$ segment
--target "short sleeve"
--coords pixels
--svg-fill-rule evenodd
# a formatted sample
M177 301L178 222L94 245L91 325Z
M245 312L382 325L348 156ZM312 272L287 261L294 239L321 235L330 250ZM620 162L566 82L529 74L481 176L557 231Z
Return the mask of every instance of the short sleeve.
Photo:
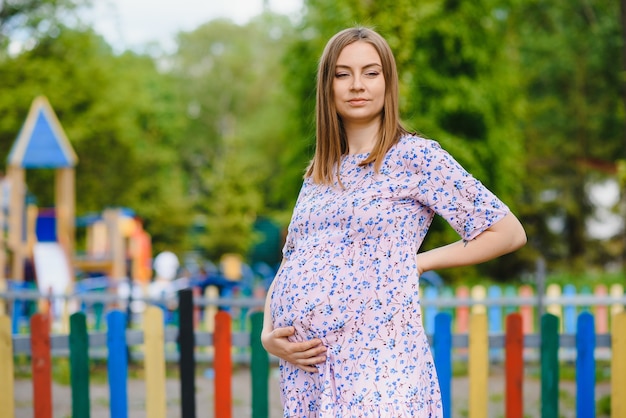
M436 141L419 139L412 155L411 169L417 176L417 183L412 193L415 199L444 218L465 242L471 240L509 213L509 208L493 193L469 173L447 152Z
M282 250L282 254L285 259L289 259L295 248L294 243L293 235L289 230L286 237L286 240Z
M296 235L300 232L294 228L293 221L293 214L292 219L288 228L287 234L284 245L282 249L282 254L285 259L289 259L295 250ZM298 196L293 213L294 214L297 212L298 204L305 193L307 186L310 182L310 178L306 178L303 183Z

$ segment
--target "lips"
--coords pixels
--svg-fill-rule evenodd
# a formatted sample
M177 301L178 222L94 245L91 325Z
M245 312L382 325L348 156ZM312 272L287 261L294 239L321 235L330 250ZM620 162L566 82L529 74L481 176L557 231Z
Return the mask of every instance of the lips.
M360 106L365 105L368 101L367 99L361 98L355 98L357 99L352 99L348 101L349 104L353 106Z

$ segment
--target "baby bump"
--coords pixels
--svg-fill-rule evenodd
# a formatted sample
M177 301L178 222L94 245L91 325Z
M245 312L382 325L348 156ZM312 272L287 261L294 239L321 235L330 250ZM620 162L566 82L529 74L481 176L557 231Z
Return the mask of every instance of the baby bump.
M290 269L287 265L276 277L270 306L274 327L292 326L296 328L296 340L304 340L312 338L330 338L332 334L339 334L350 331L364 306L366 302L365 293L368 284L347 269L341 268L335 265L318 266L308 269L306 265L298 269Z
M365 324L367 318L390 310L396 311L403 303L401 299L416 292L407 288L417 286L417 279L410 280L398 269L398 265L385 260L355 265L334 261L313 259L297 264L287 262L276 277L270 305L274 327L293 326L297 329L294 340L306 340L312 338L321 338L331 342L344 336L358 334ZM391 309L389 302L396 306Z

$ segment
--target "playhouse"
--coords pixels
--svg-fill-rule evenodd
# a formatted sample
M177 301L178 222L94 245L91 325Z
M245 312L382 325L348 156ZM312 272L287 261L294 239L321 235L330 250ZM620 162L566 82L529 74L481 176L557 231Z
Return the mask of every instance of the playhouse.
M142 224L130 211L117 208L109 208L82 225L86 230L86 251L79 256L76 251L75 167L78 162L78 158L48 100L41 95L33 101L25 122L16 139L7 158L7 171L0 196L0 225L5 226L0 238L0 288L5 287L7 278L19 283L24 281L28 266L32 266L36 274L37 286L42 293L63 294L71 290L77 273L98 272L114 281L129 277L145 283L151 279L151 242L149 234L143 230ZM55 169L55 203L53 208L40 208L26 202L26 171L33 169Z

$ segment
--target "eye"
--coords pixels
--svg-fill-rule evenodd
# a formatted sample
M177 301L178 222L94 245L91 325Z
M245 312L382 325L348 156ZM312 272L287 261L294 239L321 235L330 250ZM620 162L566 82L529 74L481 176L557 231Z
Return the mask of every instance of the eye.
M336 73L335 76L337 78L344 78L348 76L350 74L343 72L341 73Z
M381 73L377 71L369 71L365 73L366 76L372 78L376 77Z

